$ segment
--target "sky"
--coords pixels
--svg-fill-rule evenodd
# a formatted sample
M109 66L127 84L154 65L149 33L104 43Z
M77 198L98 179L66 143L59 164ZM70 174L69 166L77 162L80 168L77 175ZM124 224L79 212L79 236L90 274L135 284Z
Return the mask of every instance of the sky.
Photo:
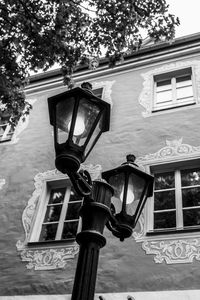
M177 27L176 28L176 38L179 37L192 34L195 33L200 32L200 0L166 0L166 1L169 5L169 12L172 13L178 17L179 17L180 21L181 24Z

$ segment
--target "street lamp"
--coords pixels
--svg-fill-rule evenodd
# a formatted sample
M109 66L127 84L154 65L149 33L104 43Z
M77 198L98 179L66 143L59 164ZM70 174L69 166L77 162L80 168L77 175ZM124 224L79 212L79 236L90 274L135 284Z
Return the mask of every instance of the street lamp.
M55 163L57 169L63 173L67 173L72 181L78 181L81 189L83 179L77 172L82 162L84 162L102 133L109 130L110 118L110 104L95 96L92 91L92 87L90 83L86 82L81 86L67 91L58 95L48 98L49 113L50 119L50 123L54 128L54 140L56 156ZM85 186L85 191L81 191L85 194L91 193L89 187ZM86 180L89 180L88 174L85 174Z
M70 178L75 189L84 199L83 204L80 210L80 215L82 219L82 228L75 238L80 247L72 295L72 300L93 300L94 298L97 269L100 248L105 246L106 240L103 234L105 226L117 237L122 241L126 238L130 237L148 197L152 196L153 190L153 177L139 169L135 162L135 158L132 154L127 156L127 162L117 168L102 173L102 179L98 180L92 181L89 173L78 169L80 165L86 158L102 133L109 130L110 105L93 94L91 90L91 84L85 82L81 88L76 88L48 99L50 118L50 122L54 129L54 136L56 156L55 166L63 173L67 173Z
M111 226L110 229L115 236L120 238L122 241L126 238L132 235L133 228L135 228L137 222L148 197L151 197L153 192L153 177L150 175L142 171L135 163L135 155L127 155L127 161L117 168L107 171L102 173L102 177L112 186L114 190L114 194L111 200L112 212L112 216L109 222L108 221L108 226Z

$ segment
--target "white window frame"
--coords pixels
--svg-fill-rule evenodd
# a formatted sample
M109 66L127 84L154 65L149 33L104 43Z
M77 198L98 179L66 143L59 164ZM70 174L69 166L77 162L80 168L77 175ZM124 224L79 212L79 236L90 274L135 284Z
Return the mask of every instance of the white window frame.
M190 207L183 208L182 203L181 182L181 178L180 174L181 170L186 170L192 169L198 165L200 167L200 160L191 160L185 161L180 161L172 163L151 166L150 171L152 175L157 173L174 172L175 176L175 201L176 221L176 228L172 228L154 229L154 196L149 199L148 205L146 209L147 218L146 227L146 231L147 235L150 234L158 234L162 235L166 233L173 233L186 232L194 230L200 230L200 226L193 225L195 226L189 226L184 228L183 223L183 209L189 209ZM199 206L196 208L200 208ZM194 209L195 207L191 207Z
M152 112L155 112L168 109L184 106L188 105L195 104L195 94L193 72L192 67L182 68L184 69L175 70L170 72L154 75L153 79L154 83L153 102ZM191 97L186 97L178 99L177 98L177 93L176 78L180 78L188 75L191 76L191 84L185 85L184 87L189 86L187 87L191 86L192 88L192 93ZM160 103L157 103L157 94L159 93L157 90L157 83L160 82L167 80L171 81L170 88L166 87L166 91L171 91L172 95L172 100L165 101ZM163 91L165 91L164 87L163 86Z
M39 205L36 211L36 214L30 234L29 239L29 243L44 243L48 242L55 243L58 241L70 241L68 242L75 240L75 238L64 239L62 240L61 237L63 229L65 222L70 222L77 221L77 219L75 220L69 220L65 221L65 218L67 211L69 203L71 188L72 186L69 179L60 179L60 180L53 181L55 180L50 181L46 181L46 183L43 189L43 191L39 200ZM51 189L52 188L58 188L61 187L66 187L66 190L63 204L61 212L59 221L57 222L58 224L55 240L40 241L39 239L42 231L42 225L47 223L43 222L47 210ZM82 199L72 202L75 203L82 203ZM78 228L77 232L79 231L80 225L80 219L79 217L78 224ZM53 225L53 222L49 223Z

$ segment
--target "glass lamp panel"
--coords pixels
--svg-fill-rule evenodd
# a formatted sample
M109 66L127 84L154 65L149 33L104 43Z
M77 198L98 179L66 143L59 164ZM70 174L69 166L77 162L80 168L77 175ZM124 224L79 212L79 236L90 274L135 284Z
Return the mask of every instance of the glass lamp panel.
M56 108L56 125L58 138L57 142L60 144L64 143L68 140L70 128L71 126L73 112L75 100L74 96L64 101L57 103Z
M79 146L83 146L88 136L89 135L97 117L100 111L100 108L95 104L85 98L81 98L80 100L75 123L73 135L73 142Z
M87 156L92 148L95 144L102 131L102 127L103 117L104 117L102 114L92 134L90 139L87 144L85 150L85 156Z
M120 213L122 209L123 191L124 190L125 174L123 173L118 173L120 174L113 175L113 176L109 178L109 184L113 187L114 191L114 193L111 199L111 203L114 205L115 211L116 214Z
M129 175L129 177L127 190L126 199L126 212L127 214L132 216L135 215L136 210L137 208L146 185L146 180L141 177L133 173Z

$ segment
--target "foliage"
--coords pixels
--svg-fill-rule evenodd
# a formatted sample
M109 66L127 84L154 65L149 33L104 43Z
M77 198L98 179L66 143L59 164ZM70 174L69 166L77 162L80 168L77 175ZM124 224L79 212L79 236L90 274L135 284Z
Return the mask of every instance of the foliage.
M98 0L7 0L0 0L0 94L1 99L0 110L6 109L12 116L12 123L16 124L21 114L28 113L30 109L30 105L26 103L23 88L27 83L27 79L30 71L37 71L39 68L45 71L57 63L61 66L65 84L71 87L71 76L74 70L90 56L100 56L102 48L106 51L106 55L110 60L110 65L114 65L116 61L127 49L133 51L141 45L142 38L140 32L141 29L146 30L148 35L156 41L160 38L173 39L175 32L175 26L179 24L179 20L175 16L168 13L168 6L165 0L106 0L104 1Z

